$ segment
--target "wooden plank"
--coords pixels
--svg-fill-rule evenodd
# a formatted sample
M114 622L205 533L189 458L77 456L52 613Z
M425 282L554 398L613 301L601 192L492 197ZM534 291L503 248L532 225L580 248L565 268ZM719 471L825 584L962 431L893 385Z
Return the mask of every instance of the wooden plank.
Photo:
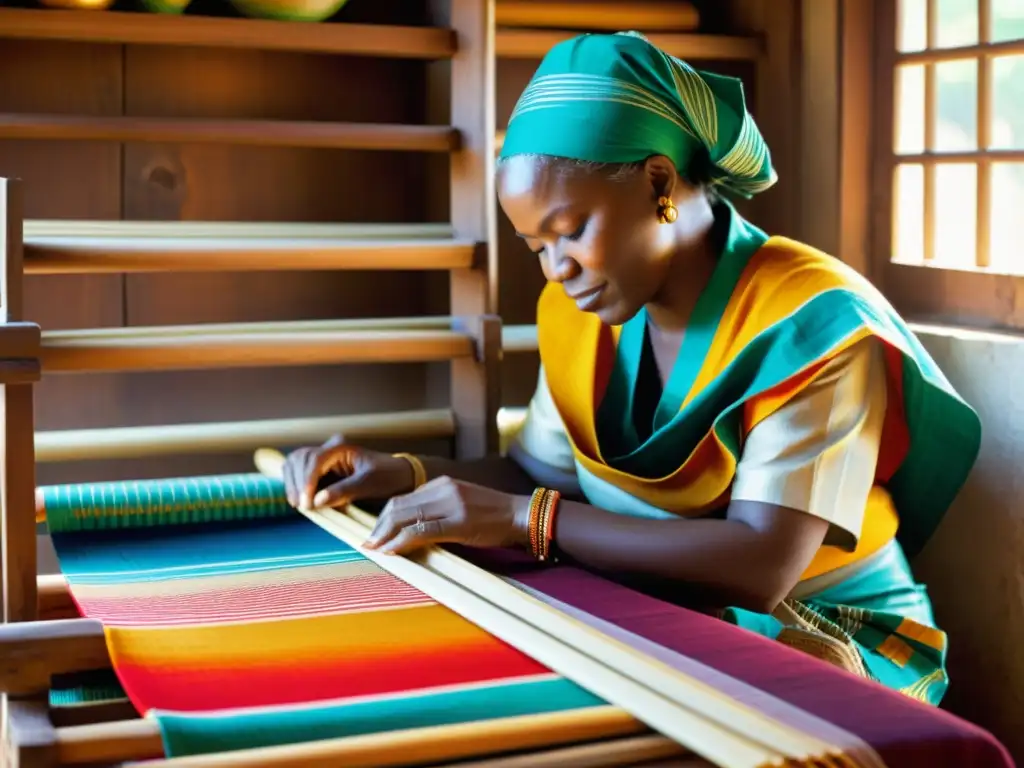
M873 64L875 26L874 0L843 0L840 9L840 99L838 240L836 256L871 280L874 272L870 256L871 238L871 173L872 169L871 142L864 139L872 134L872 118L874 99Z
M32 274L65 274L227 272L362 270L387 271L468 269L474 264L476 244L466 240L372 239L261 237L248 236L193 238L169 237L90 237L89 236L36 236L26 243L26 270Z
M801 0L802 101L799 105L800 123L800 186L801 240L832 255L839 256L839 147L840 125L839 62L839 8L841 0Z
M376 24L334 23L304 24L280 21L108 11L101 13L84 13L78 10L49 10L2 8L0 12L0 37L15 39L253 49L397 58L440 59L452 57L458 48L454 31L447 29Z
M459 132L447 126L374 124L370 123L332 123L308 121L237 120L65 115L0 113L0 139L148 142L210 143L268 147L296 147L373 150L448 152L459 146Z
M337 433L353 441L386 439L447 438L454 435L454 421L451 411L444 409L429 410L283 419L128 427L40 432L35 435L35 457L40 462L136 458L146 456L189 455L251 451L268 445L295 446L321 443Z
M0 448L0 480L3 484L2 507L3 555L3 622L26 622L36 619L38 604L36 589L36 532L34 508L35 466L33 447L34 423L33 384L4 385L0 394L0 418L3 424L3 442Z
M696 30L700 24L700 14L695 6L688 2L631 2L627 4L606 0L599 2L539 2L535 0L499 0L496 7L496 25L508 27L542 27L616 32L621 30L664 31L683 31Z
M41 355L43 370L48 373L91 372L158 372L162 371L314 365L445 361L472 356L473 341L463 333L447 330L365 330L292 331L286 330L240 333L221 333L217 332L142 336L114 333L81 338L71 334L44 334Z
M57 762L57 736L56 731L48 716L48 709L44 697L27 699L10 698L6 702L7 715L5 725L7 730L6 737L7 743L3 752L7 758L3 764L8 768L51 768Z
M38 370L24 383L5 383L0 390L0 421L3 433L0 442L0 516L2 536L0 543L0 570L2 574L2 621L7 622L32 621L37 613L34 496L35 489L33 380L38 380ZM0 295L0 317L7 331L9 323L19 323L24 309L21 232L24 211L21 183L0 178L0 261L2 268ZM0 349L0 355L7 359L17 356L34 365L35 357L16 336L11 349Z
M721 60L737 61L741 60L756 61L762 53L762 43L758 38L707 34L678 34L652 33L647 36L651 43L671 55L688 60L712 61ZM560 30L499 29L496 33L496 53L499 58L517 58L540 59L555 45L578 34L574 31Z
M460 130L465 142L459 152L452 154L450 169L450 217L458 236L473 239L488 246L486 263L481 269L452 271L449 283L450 315L463 318L462 325L475 331L477 359L454 361L450 373L450 402L455 412L457 429L456 456L462 459L480 458L499 449L496 414L499 403L497 357L500 353L500 323L482 320L483 316L497 311L498 291L497 215L494 168L495 112L494 0L448 0L443 9L443 22L459 32L462 47L450 64L450 122Z
M70 619L57 621L35 621L14 623L0 627L0 691L11 696L25 696L37 694L47 690L54 675L110 668L110 661L103 626L99 621L88 619Z

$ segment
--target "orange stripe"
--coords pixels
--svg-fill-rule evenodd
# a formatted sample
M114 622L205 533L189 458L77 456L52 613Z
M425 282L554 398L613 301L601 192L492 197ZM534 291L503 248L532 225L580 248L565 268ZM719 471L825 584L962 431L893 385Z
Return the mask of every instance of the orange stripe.
M107 628L108 643L115 664L136 664L154 668L158 666L184 666L202 664L212 668L222 664L232 666L259 665L270 659L290 658L298 662L328 657L377 655L389 648L399 652L407 645L409 627L415 627L417 647L436 649L439 653L484 637L499 643L478 627L443 606L432 606L293 619L184 627L124 628Z
M900 635L908 638L939 651L945 650L947 645L947 635L942 631L919 623L905 617L895 632Z

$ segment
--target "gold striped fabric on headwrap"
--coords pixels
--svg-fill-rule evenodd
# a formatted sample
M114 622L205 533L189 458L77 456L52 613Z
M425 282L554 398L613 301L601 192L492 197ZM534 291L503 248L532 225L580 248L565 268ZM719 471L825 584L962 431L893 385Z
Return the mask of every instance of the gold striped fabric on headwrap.
M637 33L583 34L551 48L513 110L500 158L521 154L544 155L598 163L632 163L660 154L671 158L684 178L745 197L764 191L777 181L767 146L746 106L741 80L700 71L657 48Z

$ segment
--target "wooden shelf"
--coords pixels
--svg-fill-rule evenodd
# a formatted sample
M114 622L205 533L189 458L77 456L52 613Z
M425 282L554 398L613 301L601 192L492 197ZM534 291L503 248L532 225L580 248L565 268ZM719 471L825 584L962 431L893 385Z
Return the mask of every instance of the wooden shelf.
M469 269L474 263L476 243L433 236L451 227L429 225L396 225L392 226L272 224L148 222L33 221L25 223L25 274L87 274L161 272L356 270L434 270Z
M639 2L624 3L607 0L585 3L559 2L546 2L542 0L499 0L496 4L495 18L497 26L516 27L538 27L611 32L626 30L659 31L691 31L699 28L700 16L696 8L689 3Z
M457 50L457 37L451 29L339 23L309 23L170 15L135 12L16 9L0 8L0 38L115 43L255 49L396 58L433 59L451 58Z
M537 331L536 325L509 325L503 327L502 332L503 351L505 354L514 353L534 352L538 350Z
M212 454L249 451L269 445L286 446L320 443L335 434L343 434L350 440L448 438L455 434L454 416L449 409L435 409L384 413L228 422L104 428L37 432L35 436L35 454L37 462L58 462L88 460L129 459L158 456Z
M309 327L309 323L256 323L248 325L189 327L179 333L174 327L111 329L43 332L41 359L43 373L128 372L348 364L448 361L473 355L473 342L469 336L449 329L417 328L410 322L409 327L391 328Z
M450 152L459 148L459 131L447 126L281 121L238 120L29 114L0 113L0 139L116 141L121 142L193 143L217 143L239 145L374 150Z
M669 54L683 59L696 61L731 60L757 60L763 52L762 42L758 38L733 36L694 34L669 34L655 33L647 36L651 43ZM578 34L576 31L509 29L498 29L496 33L496 53L499 58L516 59L540 59L555 45Z

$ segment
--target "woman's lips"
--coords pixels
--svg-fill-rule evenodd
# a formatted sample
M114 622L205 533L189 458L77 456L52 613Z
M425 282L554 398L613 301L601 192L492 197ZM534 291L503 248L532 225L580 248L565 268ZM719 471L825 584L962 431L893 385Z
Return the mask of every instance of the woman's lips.
M595 308L604 292L607 284L604 284L570 296L575 302L579 310L584 311L588 311Z

